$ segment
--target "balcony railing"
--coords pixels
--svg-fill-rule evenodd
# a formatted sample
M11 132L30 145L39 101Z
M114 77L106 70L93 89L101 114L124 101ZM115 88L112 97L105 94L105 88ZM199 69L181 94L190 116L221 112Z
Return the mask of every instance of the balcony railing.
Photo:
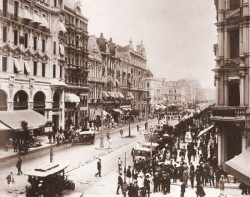
M247 107L233 106L213 106L212 108L211 106L212 114L214 117L229 118L244 118L245 116Z

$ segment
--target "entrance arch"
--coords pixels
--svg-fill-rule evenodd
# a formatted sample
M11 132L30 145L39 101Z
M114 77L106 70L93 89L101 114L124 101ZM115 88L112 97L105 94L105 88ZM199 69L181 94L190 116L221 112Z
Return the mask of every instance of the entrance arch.
M7 111L7 97L8 99L6 92L5 91L0 89L0 111Z
M14 97L14 110L23 110L28 109L28 94L23 90L21 90L17 92Z
M43 115L44 115L45 103L46 98L45 94L41 91L39 91L34 95L33 102L34 102L33 107L34 110L42 114Z

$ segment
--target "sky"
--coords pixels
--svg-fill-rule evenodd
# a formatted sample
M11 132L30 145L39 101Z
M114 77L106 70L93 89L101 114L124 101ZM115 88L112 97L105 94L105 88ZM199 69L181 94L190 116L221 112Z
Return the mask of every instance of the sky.
M214 88L214 74L212 70L215 66L215 57L213 51L213 44L217 43L216 22L216 13L214 1L208 0L82 0L82 14L89 20L88 25L89 35L95 35L99 37L101 32L103 33L105 38L109 40L112 37L113 42L122 46L128 45L130 38L135 46L142 41L146 49L147 62L147 66L153 73L155 77L160 78L164 77L168 80L189 79L198 79L203 88Z

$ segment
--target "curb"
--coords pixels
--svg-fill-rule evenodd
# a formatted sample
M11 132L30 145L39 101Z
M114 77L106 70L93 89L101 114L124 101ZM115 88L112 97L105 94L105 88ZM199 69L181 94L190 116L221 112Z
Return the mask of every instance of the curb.
M18 154L17 152L17 154L4 157L0 158L0 165L3 164L8 161L14 159L18 158L20 156L25 156L33 154L37 152L43 151L52 148L50 147L55 148L59 147L63 148L66 147L68 143L64 143L59 145L58 147L56 143L49 146L38 148L34 150L30 150L25 154ZM125 128L129 127L129 125L123 125L120 127L107 129L103 129L102 132L102 134L106 134L106 133L109 129L110 133L116 132L118 129ZM97 132L99 133L96 133L96 137L95 139L101 135L101 132ZM134 122L136 123L130 123L130 126L132 126L136 124L138 124L138 122ZM139 123L141 124L145 122L146 121L142 121L142 122Z

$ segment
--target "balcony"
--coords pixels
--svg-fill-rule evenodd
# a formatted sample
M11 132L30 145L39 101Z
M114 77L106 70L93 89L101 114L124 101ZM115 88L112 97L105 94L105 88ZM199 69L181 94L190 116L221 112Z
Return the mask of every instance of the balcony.
M244 121L245 119L246 111L247 107L233 106L215 106L211 107L212 114L212 118L210 118L214 120L231 121L236 121L240 120Z

